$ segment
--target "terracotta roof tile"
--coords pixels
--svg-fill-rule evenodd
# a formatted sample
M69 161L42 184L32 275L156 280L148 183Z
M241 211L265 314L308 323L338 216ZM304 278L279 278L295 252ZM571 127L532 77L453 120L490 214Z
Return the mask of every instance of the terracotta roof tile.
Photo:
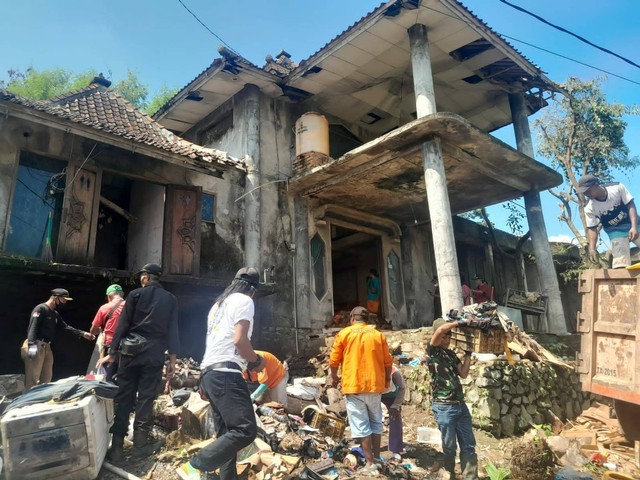
M47 101L34 101L16 95L6 90L0 89L0 100L6 101L40 111L140 143L152 146L166 152L181 155L193 160L227 166L245 170L244 162L229 156L226 152L200 146L185 140L172 133L150 117L136 108L117 93L101 85L91 84L90 86L61 95Z

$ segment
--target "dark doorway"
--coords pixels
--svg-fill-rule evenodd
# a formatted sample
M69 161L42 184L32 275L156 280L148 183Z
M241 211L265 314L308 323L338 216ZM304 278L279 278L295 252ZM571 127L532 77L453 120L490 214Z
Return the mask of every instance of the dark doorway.
M379 274L381 270L381 238L378 236L338 226L332 225L331 230L332 273L334 310L336 314L349 311L356 306L367 306L367 278L371 269L375 269ZM382 295L380 305L380 321L384 316L384 295Z

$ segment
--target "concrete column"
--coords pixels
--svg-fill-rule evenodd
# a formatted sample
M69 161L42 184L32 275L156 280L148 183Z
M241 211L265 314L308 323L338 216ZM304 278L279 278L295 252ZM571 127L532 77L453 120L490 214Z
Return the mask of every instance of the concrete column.
M245 158L247 169L245 193L255 189L251 194L245 197L245 226L244 230L245 240L244 244L245 256L245 265L261 269L260 254L261 237L260 232L260 218L261 190L255 188L260 185L260 88L250 84L245 86L245 117L246 125L245 148L246 153Z
M531 191L524 193L525 208L536 260L536 267L543 295L548 296L547 321L547 328L549 332L558 334L567 333L567 329L558 281L550 247L539 192ZM524 97L524 93L509 94L509 100L517 146L518 150L533 159L535 156Z
M463 304L451 212L444 167L444 162L439 139L435 138L423 144L423 160L428 207L430 215L435 257L439 283L442 309L443 313L453 308L461 308ZM411 49L411 56L417 112L417 117L420 118L436 112L436 107L426 25L416 24L408 30Z

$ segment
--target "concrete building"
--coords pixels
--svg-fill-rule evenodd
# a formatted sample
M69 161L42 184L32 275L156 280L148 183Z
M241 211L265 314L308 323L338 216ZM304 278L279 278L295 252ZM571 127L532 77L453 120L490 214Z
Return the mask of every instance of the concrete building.
M182 355L198 358L203 353L206 311L240 265L256 266L262 273L266 295L259 299L254 338L258 345L279 353L311 352L323 341L321 333L334 314L366 302L366 275L372 267L380 272L382 316L396 328L423 326L433 321L432 276L439 276L442 311L461 305L460 275L482 274L502 291L509 286L540 291L549 298L547 312L532 327L558 333L567 329L537 193L561 183L561 175L534 160L527 116L546 106L545 97L559 87L456 0L400 0L384 3L298 65L283 51L259 67L227 50L150 119L110 90L100 77L89 87L46 102L32 102L0 90L0 285L7 296L21 299L5 313L16 320L6 332L0 359L7 373L20 368L18 349L25 336L30 308L45 299L50 289L63 285L77 298L63 316L70 324L87 327L103 298L105 286L116 281L134 289L130 274L150 260L164 264L166 286L180 298ZM455 214L524 196L536 263L521 269L522 259L496 259L488 241L452 219ZM61 337L56 358L56 373L77 373L78 358L88 358L89 347ZM305 146L312 121L324 121L328 123L328 147ZM514 123L518 150L496 139L490 131Z
M559 174L534 160L527 117L546 105L545 96L559 88L531 63L458 2L453 0L401 1L384 3L298 65L283 51L260 68L223 47L218 58L160 110L154 117L172 131L195 143L229 152L247 163L246 193L237 204L244 203L244 261L265 271L265 280L276 284L277 294L262 301L258 321L262 339L290 350L307 348L335 312L366 301L365 277L371 267L380 271L384 291L382 299L384 317L397 327L413 327L429 323L433 317L433 300L428 294L433 274L438 276L443 310L461 305L459 265L451 215L524 196L540 284L529 286L549 296L549 308L539 329L557 332L567 331L560 296L537 192L562 183ZM307 112L319 112L329 123L329 151L299 151L306 126L295 122ZM513 122L519 147L515 150L488 133Z

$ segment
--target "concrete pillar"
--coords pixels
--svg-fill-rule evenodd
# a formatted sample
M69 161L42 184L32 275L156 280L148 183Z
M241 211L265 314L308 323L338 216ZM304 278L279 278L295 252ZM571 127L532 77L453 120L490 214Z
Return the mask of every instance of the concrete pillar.
M439 139L435 138L423 144L423 160L427 198L430 215L435 257L441 296L442 311L446 313L449 309L462 307L463 303L452 219L444 167L444 162ZM426 25L417 24L408 29L411 51L411 55L417 113L417 117L420 118L436 112L436 105Z
M549 332L558 334L567 333L567 329L558 281L550 247L539 192L531 191L524 193L525 208L536 260L536 266L543 296L548 296L547 321L547 328ZM524 95L523 93L509 94L509 100L517 146L518 150L532 158L535 158Z
M246 95L245 100L245 117L246 125L245 148L246 153L245 158L247 169L245 193L254 190L253 192L245 197L245 226L244 230L245 240L244 244L245 256L245 265L261 269L260 254L261 237L260 232L261 189L256 189L260 184L260 88L250 84L245 86Z

